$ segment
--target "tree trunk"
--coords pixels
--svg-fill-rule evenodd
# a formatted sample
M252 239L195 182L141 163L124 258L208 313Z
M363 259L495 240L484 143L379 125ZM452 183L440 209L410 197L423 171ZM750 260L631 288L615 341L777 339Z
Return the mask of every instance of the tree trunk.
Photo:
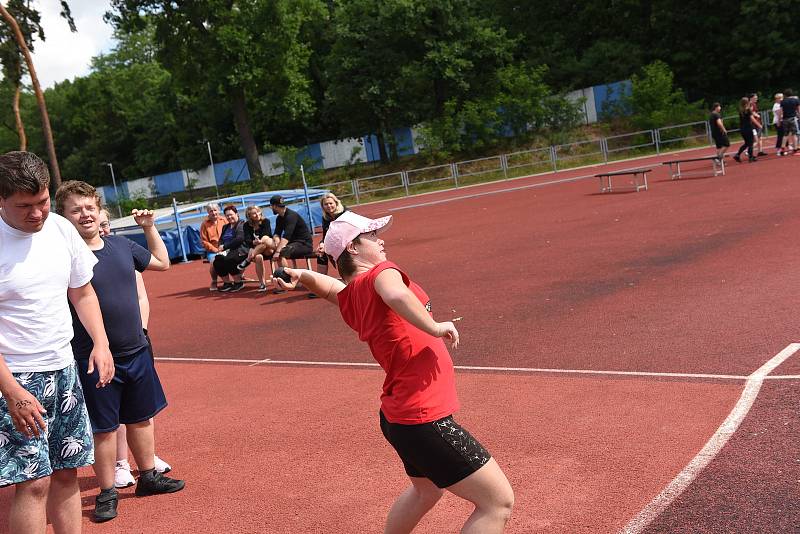
M240 86L237 86L228 88L228 95L231 102L234 118L235 126L239 135L241 146L244 152L251 180L261 178L263 174L260 166L259 159L258 148L249 124L249 118L246 106L246 100L244 88Z
M18 81L15 88L15 92L13 104L13 108L16 126L19 138L20 147L19 151L27 151L27 141L26 134L20 112L21 83Z
M54 191L61 185L61 177L57 159L53 137L45 101L44 95L41 89L31 56L23 35L17 22L0 2L0 13L7 22L13 31L16 42L25 59L42 119L42 128L48 153L48 157L51 176L51 187Z
M378 145L379 153L379 157L381 162L388 162L389 160L388 154L386 149L385 134L381 131L376 132L376 137Z

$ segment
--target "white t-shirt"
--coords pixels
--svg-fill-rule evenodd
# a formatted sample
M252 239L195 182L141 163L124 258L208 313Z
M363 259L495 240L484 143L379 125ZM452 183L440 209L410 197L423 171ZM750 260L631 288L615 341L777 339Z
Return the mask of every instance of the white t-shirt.
M71 223L59 215L50 213L41 231L34 233L23 232L10 226L0 217L0 353L12 373L61 370L71 364L74 359L70 343L73 336L72 320L68 305L67 289L80 287L91 281L97 260Z
M781 107L780 103L774 103L774 104L772 108L773 116L773 124L778 126L780 122L779 117L779 113L781 109Z

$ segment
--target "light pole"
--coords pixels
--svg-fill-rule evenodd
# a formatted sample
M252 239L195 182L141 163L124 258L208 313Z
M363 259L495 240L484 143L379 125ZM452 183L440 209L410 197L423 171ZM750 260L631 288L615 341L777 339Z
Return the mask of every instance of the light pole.
M100 165L108 166L110 170L114 189L115 193L116 201L120 218L122 218L122 212L120 203L120 199L118 191L114 173L113 164L108 162L104 162Z
M200 143L205 143L207 147L208 154L211 166L212 175L216 192L217 199L219 199L220 195L217 182L215 170L210 141L206 140L204 141L200 141Z

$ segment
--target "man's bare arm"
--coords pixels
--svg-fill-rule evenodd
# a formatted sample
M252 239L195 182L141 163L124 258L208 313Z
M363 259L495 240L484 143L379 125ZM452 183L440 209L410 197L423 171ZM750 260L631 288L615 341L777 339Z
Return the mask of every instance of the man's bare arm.
M97 297L90 282L77 288L69 288L67 294L80 320L93 342L93 348L89 358L88 373L92 374L96 366L99 372L99 379L97 387L103 387L112 381L114 374L114 364L104 326L102 315Z

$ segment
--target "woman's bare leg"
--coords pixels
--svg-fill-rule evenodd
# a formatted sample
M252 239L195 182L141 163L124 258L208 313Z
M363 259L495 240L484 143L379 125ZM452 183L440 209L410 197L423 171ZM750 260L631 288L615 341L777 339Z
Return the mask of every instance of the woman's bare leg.
M475 504L475 509L462 528L461 534L494 534L503 532L507 521L510 517L514 502L514 495L511 486L496 461L492 458L477 471L463 480L445 489L456 495Z
M387 517L384 534L406 534L411 532L427 512L436 504L443 494L443 490L437 487L433 482L426 478L409 477L412 485L403 492L395 501Z

